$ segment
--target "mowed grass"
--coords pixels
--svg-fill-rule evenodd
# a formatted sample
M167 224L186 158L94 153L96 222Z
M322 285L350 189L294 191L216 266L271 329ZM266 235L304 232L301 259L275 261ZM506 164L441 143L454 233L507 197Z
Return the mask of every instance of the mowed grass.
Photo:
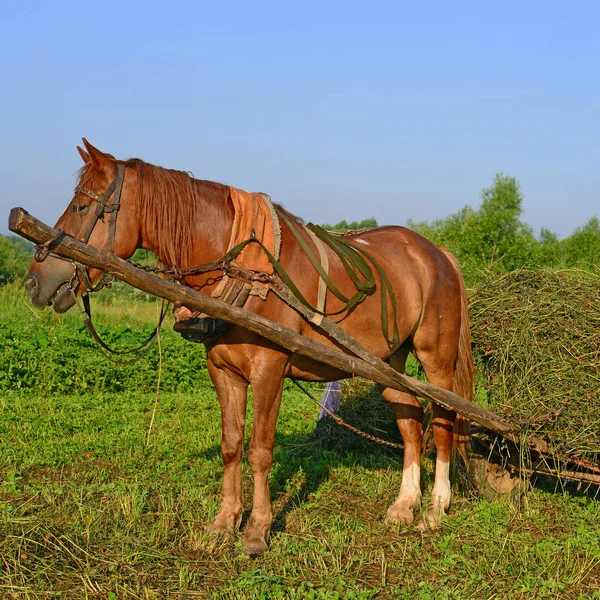
M222 470L220 455L220 415L216 396L206 377L187 378L184 391L161 391L155 419L148 439L155 398L151 391L134 391L137 377L119 369L117 379L106 377L104 387L129 390L109 393L86 382L85 392L73 377L74 393L44 394L41 381L56 389L67 368L84 370L105 359L86 348L55 372L50 367L62 351L55 330L70 326L72 315L58 320L32 313L36 332L31 339L32 351L51 356L38 364L49 370L46 379L35 380L30 391L6 390L0 398L0 598L258 598L600 598L600 502L591 495L571 491L532 489L518 506L488 503L455 482L453 510L439 531L422 533L416 526L389 526L382 519L399 490L402 473L401 454L352 436L330 423L316 423L318 407L287 383L276 438L276 462L270 479L275 516L269 551L259 558L246 558L236 540L218 540L205 533L218 508ZM382 429L388 409L367 389L344 410L354 423L370 430ZM141 317L120 303L99 313L115 326L137 326L156 312L152 304ZM199 349L172 338L176 360L163 355L163 369L172 373L163 380L174 390L186 351L197 353ZM243 466L245 521L251 506L251 471L246 461ZM427 457L423 466L425 498L432 488L433 457ZM1 339L16 339L18 323ZM249 401L247 436L249 440L253 406ZM38 340L41 331L48 334L49 346ZM393 425L380 434L393 439ZM185 368L202 369L198 359ZM72 331L62 342L77 339Z
M49 592L64 598L145 598L210 596L217 598L571 598L600 597L600 513L598 502L584 496L533 490L520 507L488 503L456 489L453 510L440 531L422 533L415 527L388 526L383 521L384 512L399 491L402 461L392 452L333 444L314 434L317 409L296 391L286 389L277 437L276 463L271 479L276 518L269 552L254 560L241 554L237 542L214 539L204 532L217 511L222 468L219 453L220 432L217 399L208 386L193 394L162 394L148 445L147 436L154 398L151 394L108 394L45 398L9 394L1 400L0 596L24 598L48 597ZM245 508L251 505L251 471L243 464ZM425 486L431 488L431 461L424 465Z

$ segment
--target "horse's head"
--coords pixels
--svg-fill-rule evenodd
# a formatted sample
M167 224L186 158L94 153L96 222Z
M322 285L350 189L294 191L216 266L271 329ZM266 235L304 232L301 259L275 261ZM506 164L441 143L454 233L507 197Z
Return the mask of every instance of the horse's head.
M86 150L77 147L84 162L73 198L55 226L70 235L96 247L110 250L120 257L128 258L135 250L141 237L139 211L135 201L138 184L138 171L136 163L119 161L95 148L84 139ZM91 268L77 274L71 262L49 256L41 262L35 259L31 263L25 283L25 287L34 305L40 309L51 304L56 312L63 313L75 304L75 300L69 289L70 284L82 292L102 277L102 272Z

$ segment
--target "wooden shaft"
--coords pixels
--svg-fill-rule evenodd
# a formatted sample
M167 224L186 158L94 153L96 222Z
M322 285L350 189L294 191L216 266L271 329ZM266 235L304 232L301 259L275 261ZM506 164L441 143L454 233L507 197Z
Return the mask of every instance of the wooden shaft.
M329 365L351 376L358 375L387 387L401 391L408 391L420 397L431 400L449 410L453 410L502 435L511 436L517 429L514 425L491 412L449 391L386 368L385 373L363 359L346 354L309 339L288 328L247 310L229 305L220 300L175 283L169 282L135 267L107 251L93 247L65 234L53 250L60 255L105 272L142 290L188 308L243 327L279 345L290 352L300 354ZM46 225L21 208L12 208L9 219L9 229L37 244L42 244L56 239L60 232Z

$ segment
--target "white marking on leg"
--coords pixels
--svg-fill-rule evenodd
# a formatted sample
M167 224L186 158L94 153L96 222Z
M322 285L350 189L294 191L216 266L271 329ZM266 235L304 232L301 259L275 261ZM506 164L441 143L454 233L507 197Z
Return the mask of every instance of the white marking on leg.
M450 462L439 459L436 460L436 467L434 489L433 487L431 502L432 508L438 516L442 516L446 514L447 509L449 508L451 496L450 477L449 479L450 469Z
M404 469L401 484L400 494L394 503L389 507L386 517L386 521L391 522L404 522L408 524L412 523L414 518L413 509L419 506L421 501L420 478L420 464L414 463Z
M420 477L420 465L413 463L409 467L405 468L403 473L400 492L395 504L401 504L410 508L418 506L421 500Z

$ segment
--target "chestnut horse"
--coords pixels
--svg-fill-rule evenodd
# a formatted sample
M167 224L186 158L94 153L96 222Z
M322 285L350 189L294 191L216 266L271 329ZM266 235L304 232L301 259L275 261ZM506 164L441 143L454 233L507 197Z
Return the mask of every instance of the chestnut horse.
M193 266L220 258L227 252L234 214L228 185L194 179L189 173L156 167L136 158L121 162L95 148L84 139L86 150L78 148L84 162L74 196L55 226L80 239L91 225L119 171L122 181L119 210L97 220L88 236L90 245L111 250L120 257L129 258L138 247L152 250L165 265ZM401 338L391 349L382 330L379 288L351 311L336 319L341 327L372 352L388 360L395 369L403 372L409 352L416 356L430 382L471 400L473 368L465 289L460 269L452 256L418 234L403 227L389 226L354 234L347 239L354 245L363 246L385 269L397 301L396 322ZM252 511L242 539L247 554L264 552L273 518L268 479L273 461L274 436L285 376L307 381L332 381L351 375L284 349L237 325L207 344L207 366L221 406L224 473L220 508L210 527L211 532L230 537L239 528L243 513L241 475L248 385L253 389L254 419L248 457L255 478ZM387 512L387 521L410 523L421 501L420 468L423 408L414 395L385 388L381 393L392 405L404 443L403 475L399 495ZM451 495L449 474L455 414L433 405L432 427L436 453L435 480L428 509L420 525L435 527L449 507ZM36 308L51 305L60 314L75 304L67 284L74 279L74 265L51 256L44 261L31 263L25 286ZM319 276L285 222L281 221L281 264L309 302L317 303ZM250 295L245 308L331 347L336 344L272 293L265 299ZM351 296L355 291L338 257L327 248L330 276L344 295ZM183 283L209 294L216 283L214 273L185 278ZM78 285L78 292L85 291L85 283L98 281L103 273L90 268ZM342 308L342 302L328 291L326 308L330 314ZM302 230L307 243L317 252L311 237ZM465 434L454 426L454 436Z

